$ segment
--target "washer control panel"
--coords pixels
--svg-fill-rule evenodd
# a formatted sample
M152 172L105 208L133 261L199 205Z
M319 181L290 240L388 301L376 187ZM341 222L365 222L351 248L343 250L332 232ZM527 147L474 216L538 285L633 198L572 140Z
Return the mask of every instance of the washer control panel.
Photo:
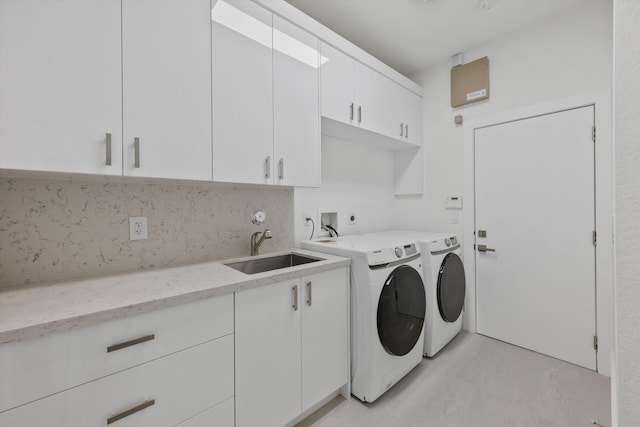
M415 243L411 243L398 246L392 246L380 249L368 251L366 255L369 266L377 266L386 264L407 258L417 254L420 254Z

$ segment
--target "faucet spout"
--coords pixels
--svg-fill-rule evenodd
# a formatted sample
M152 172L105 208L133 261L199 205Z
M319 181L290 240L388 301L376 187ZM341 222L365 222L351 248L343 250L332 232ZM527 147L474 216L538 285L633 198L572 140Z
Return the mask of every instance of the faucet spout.
M271 230L267 229L262 232L256 232L251 235L251 256L258 255L259 249L264 240L272 238Z

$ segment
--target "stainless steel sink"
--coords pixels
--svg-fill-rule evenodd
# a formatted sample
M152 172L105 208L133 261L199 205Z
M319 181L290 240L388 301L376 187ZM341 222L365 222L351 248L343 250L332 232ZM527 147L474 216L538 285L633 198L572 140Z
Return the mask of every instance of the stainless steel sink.
M324 260L319 258L313 258L298 254L291 253L289 254L279 255L268 257L264 257L234 262L225 263L223 264L247 274L253 274L285 268L320 261Z

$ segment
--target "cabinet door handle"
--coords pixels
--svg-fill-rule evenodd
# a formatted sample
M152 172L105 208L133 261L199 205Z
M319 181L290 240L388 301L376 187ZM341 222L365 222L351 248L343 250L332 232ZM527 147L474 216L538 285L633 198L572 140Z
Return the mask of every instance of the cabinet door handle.
M106 133L106 166L111 166L112 164L112 134L110 133Z
M404 135L404 125L402 122L400 125L400 136L403 137Z
M149 335L145 336L132 340L112 345L107 348L107 353L115 351L128 347L139 344L149 341L154 340L155 336L153 333Z
M136 168L140 168L140 138L135 136L134 141L134 167Z
M107 424L111 424L122 419L151 406L155 405L155 399L152 399L134 407L122 412L115 415L107 419Z
M362 108L360 105L358 108L358 124L360 124L362 120Z
M310 281L306 283L307 293L307 305L310 306L312 305L312 282Z
M271 176L271 160L270 156L267 156L265 160L265 178L269 179Z
M353 121L354 117L354 103L351 103L350 106L350 120Z
M409 137L408 126L409 125L405 124L405 137L407 138Z
M284 179L284 159L280 157L278 165L279 173L279 179L282 180Z
M292 287L293 299L293 303L292 308L293 306L294 311L298 311L298 285L296 285Z

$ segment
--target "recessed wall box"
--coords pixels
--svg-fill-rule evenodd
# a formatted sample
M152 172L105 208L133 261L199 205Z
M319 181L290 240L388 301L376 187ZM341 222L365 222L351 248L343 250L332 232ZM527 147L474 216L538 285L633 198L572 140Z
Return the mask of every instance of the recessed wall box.
M471 62L451 69L451 107L457 107L489 98L489 61L488 57L484 57Z

